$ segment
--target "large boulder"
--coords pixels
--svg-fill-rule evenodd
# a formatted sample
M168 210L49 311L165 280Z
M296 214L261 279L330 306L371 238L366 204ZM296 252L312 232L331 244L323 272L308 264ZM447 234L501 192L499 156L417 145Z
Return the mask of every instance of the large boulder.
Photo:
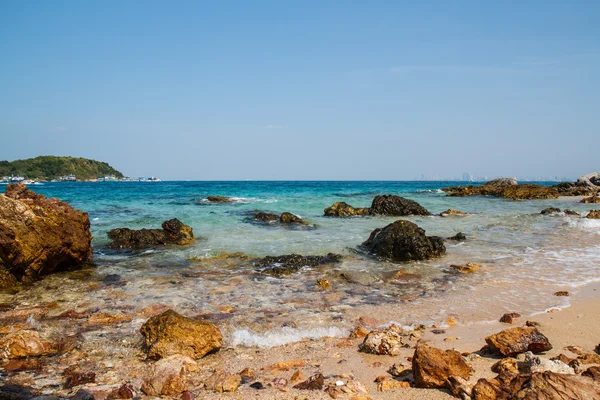
M600 172L593 172L582 176L577 179L576 183L582 185L588 186L594 188L600 188Z
M147 320L141 328L140 333L144 336L148 359L159 359L175 355L182 355L197 359L202 357L221 348L222 344L222 335L220 331L216 326L209 322L204 320L197 320L185 317L172 310L168 310Z
M90 224L87 213L76 210L66 203L54 198L47 198L31 191L22 183L7 185L5 196L0 194L0 287L11 287L19 282L30 283L38 280L41 276L76 267L89 260L92 255Z
M485 338L486 343L493 349L498 351L505 356L512 356L529 351L535 353L544 352L552 349L552 346L546 337L534 327L518 327L505 330L489 336Z
M497 186L514 186L518 184L518 182L516 178L512 177L513 178L497 178L489 181L484 184L484 185Z
M429 211L416 202L396 195L379 195L374 198L370 209L372 214L380 215L395 216L422 215L431 215Z
M344 202L336 202L331 206L324 209L324 215L327 216L343 217L354 216L359 216L370 215L370 208L356 208Z
M113 248L120 248L139 249L156 246L167 245L185 245L194 243L195 240L192 228L175 218L162 223L162 229L146 229L134 230L127 228L120 228L114 229L108 232L108 237L113 241L108 245Z
M437 348L422 344L417 345L412 360L412 368L416 387L423 388L445 388L448 378L452 376L465 379L469 379L472 371L470 366L465 361L460 353L454 350L448 350L444 351Z
M425 231L412 222L403 220L399 220L383 228L375 229L367 240L361 245L371 252L381 257L396 261L422 260L442 256L446 251L442 238L435 236L426 236Z

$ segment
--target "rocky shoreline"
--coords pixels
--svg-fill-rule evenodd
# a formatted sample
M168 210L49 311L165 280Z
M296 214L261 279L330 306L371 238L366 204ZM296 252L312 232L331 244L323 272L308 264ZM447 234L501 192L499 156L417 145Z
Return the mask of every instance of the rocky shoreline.
M574 398L578 396L600 396L600 348L591 345L589 335L571 334L569 348L555 344L547 329L563 329L552 322L552 316L526 320L514 312L498 318L509 325L478 328L472 340L461 340L457 333L462 329L450 315L442 327L415 323L410 326L391 325L370 315L346 322L353 325L345 337L321 337L266 349L229 345L223 337L231 337L230 314L235 304L218 304L219 313L192 314L184 309L159 303L120 306L117 299L132 297L123 290L120 275L107 275L100 280L88 280L91 239L88 216L57 200L34 194L21 185L7 188L7 196L1 196L3 220L13 222L0 224L0 281L19 302L0 303L0 399L49 399L206 398L335 398L346 399L391 398L465 398L482 399L535 398ZM374 230L358 250L368 257L396 262L437 258L445 254L444 238L429 235L412 221L400 220ZM108 232L115 249L142 249L160 246L187 246L195 241L192 229L175 218L164 222L161 229L118 229ZM251 259L240 253L212 261L244 260L263 279L280 279L308 267L334 271L344 257L338 254L304 256L296 254ZM430 216L430 212L414 201L391 195L375 197L369 209L357 209L339 202L324 211L327 216ZM516 182L497 182L482 190L508 198L542 198L559 190L520 187ZM58 273L56 278L40 283L35 290L65 282L61 298L51 302L40 302L26 286L51 273ZM254 219L268 223L305 225L305 221L291 213L258 215ZM66 301L69 291L96 293L105 300L104 305ZM47 240L39 263L23 243L32 242L31 233ZM449 266L448 277L479 272L481 266L472 263ZM326 303L336 300L330 295L331 281L319 278L312 289L322 293ZM597 332L600 315L586 316L577 323ZM416 278L402 269L389 279L405 284ZM442 216L468 216L456 210L447 210ZM339 273L350 282L362 283L348 272ZM69 275L61 275L62 270L84 268ZM590 211L586 218L600 218L599 211ZM236 277L224 284L234 290ZM541 214L550 215L561 210L545 209ZM178 286L176 278L164 282ZM30 297L17 297L20 289ZM596 192L589 188L587 193L593 198Z

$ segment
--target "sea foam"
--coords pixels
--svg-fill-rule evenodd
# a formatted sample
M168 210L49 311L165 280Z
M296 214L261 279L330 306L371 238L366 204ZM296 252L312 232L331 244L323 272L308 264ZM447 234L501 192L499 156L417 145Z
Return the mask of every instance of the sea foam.
M349 334L348 330L335 327L323 327L299 329L295 328L284 327L284 328L274 330L263 333L258 333L243 329L234 331L231 338L231 344L234 346L240 346L251 347L255 346L261 348L270 348L301 341L305 339L318 339L326 337L343 337Z

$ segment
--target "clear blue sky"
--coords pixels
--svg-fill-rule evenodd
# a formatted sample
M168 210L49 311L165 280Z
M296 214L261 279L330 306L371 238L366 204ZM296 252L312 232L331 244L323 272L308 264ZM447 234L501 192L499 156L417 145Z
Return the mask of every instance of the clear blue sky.
M0 159L26 158L44 154L80 156L104 160L130 176L155 175L167 179L412 179L424 175L461 176L463 172L492 176L576 176L599 169L600 109L600 1L400 1L378 2L338 1L0 1Z

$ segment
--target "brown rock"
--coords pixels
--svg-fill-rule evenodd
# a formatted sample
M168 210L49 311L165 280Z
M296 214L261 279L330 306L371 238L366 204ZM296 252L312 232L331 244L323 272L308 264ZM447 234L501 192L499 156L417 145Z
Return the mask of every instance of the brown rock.
M408 372L410 371L405 366L401 364L393 364L388 370L387 372L391 375L395 377L399 377L404 375Z
M208 202L219 203L228 203L235 202L235 200L229 197L225 196L207 196L207 200Z
M293 214L288 212L283 212L285 213L282 213L279 219L280 219L280 223L285 224L290 224L294 223L305 224L305 221L301 218Z
M36 357L57 354L61 348L58 343L45 340L40 337L38 332L29 330L25 330L9 334L2 338L0 338L0 359L14 359L28 357Z
M447 192L449 196L475 196L484 195L516 200L553 199L559 197L559 192L555 187L542 186L534 184L523 184L509 185L502 183L496 183L492 181L480 186L459 186L442 188L442 191Z
M586 376L591 378L596 381L600 382L600 366L592 366L582 373L583 376Z
M132 249L141 249L154 246L173 245L186 245L194 243L195 240L192 228L184 224L175 218L162 223L162 229L148 229L132 230L128 228L120 228L114 229L108 232L108 236L111 240L110 247L121 249L125 248Z
M137 394L132 385L128 384L123 384L123 385L115 389L108 394L107 400L128 399L132 399L137 396Z
M196 320L184 317L172 310L169 310L151 318L141 327L140 332L144 337L147 350L148 358L153 359L158 359L177 354L185 355L194 358L200 358L221 348L222 344L222 336L220 330L210 322L202 320Z
M527 320L525 324L528 327L539 327L542 325L539 322Z
M457 265L451 265L450 267L457 271L461 273L472 273L477 271L481 269L480 265L473 263L467 263L467 264L463 266Z
M160 360L153 365L152 372L149 378L145 380L141 388L142 392L149 396L174 395L178 395L186 389L187 379L187 375L198 370L198 364L190 357L178 355L173 355Z
M324 210L324 215L327 216L343 217L369 215L371 210L368 208L355 208L348 204L344 202L337 202Z
M553 294L556 296L570 296L569 292L567 291L558 291Z
M589 204L600 204L600 197L597 195L593 195L593 196L585 198L580 201L580 203Z
M510 313L506 313L500 318L499 322L513 324L517 319L521 317L521 315L517 313L512 312Z
M587 377L574 375L562 374L547 371L540 373L536 373L529 375L522 375L517 379L513 379L510 383L510 391L513 397L512 398L523 400L546 400L595 399L600 398L600 385Z
M407 199L400 196L392 195L378 195L373 199L370 211L371 213L376 215L397 216L421 215L426 216L431 215L429 211L413 200Z
M331 289L331 283L326 279L318 279L317 282L317 287L321 290L327 290Z
M13 287L17 282L30 283L38 280L41 276L76 267L87 261L92 256L90 225L88 214L74 209L66 203L53 198L48 199L27 189L23 183L7 185L5 196L0 194L0 287Z
M472 400L508 400L512 397L506 392L500 387L500 384L497 380L479 379L475 385L472 390Z
M448 210L441 212L440 215L442 217L463 217L467 215L467 213L458 210L452 209L448 209Z
M584 364L600 364L600 355L599 355L595 353L588 353L578 356L577 359L579 360Z
M305 365L305 361L301 360L292 360L288 361L283 361L275 363L270 366L265 368L264 370L267 371L275 370L288 371L293 368L303 367Z
M127 322L133 319L133 315L123 315L113 314L106 312L97 312L90 317L87 322L88 324L94 326L111 325L117 325L123 322Z
M291 385L295 385L306 380L306 378L302 371L300 370L296 370L290 379L290 383Z
M239 386L241 382L240 376L236 374L230 374L223 371L217 371L204 382L206 389L215 391L220 393L227 392L232 392L236 391Z
M465 379L469 379L471 372L471 368L465 361L460 353L454 350L448 350L444 351L424 344L419 344L416 348L412 361L412 369L416 387L425 388L441 388L445 387L447 379L451 376L460 377Z
M38 371L42 369L42 364L39 359L12 359L4 364L2 367L6 371L10 372L29 371Z
M592 210L587 214L586 218L591 219L600 219L600 210Z
M350 336L348 336L352 339L357 338L363 338L367 336L369 332L366 328L359 326L360 327L355 327L350 334Z
M298 384L294 385L293 388L303 390L323 390L324 384L324 376L321 374L317 374L312 376L307 380Z
M380 381L377 386L377 390L381 392L391 391L393 390L405 388L409 388L410 386L409 382L403 381L399 381L391 379L387 379Z
M580 355L584 354L584 353L583 349L579 346L566 346L564 349L569 351L575 354Z
M402 340L402 335L403 333L402 328L392 324L391 326L383 330L375 330L370 332L365 338L363 342L359 347L359 350L366 353L381 355L390 355L395 356L399 354L404 344Z
M505 330L485 338L487 344L493 349L498 350L503 356L511 356L528 351L535 353L544 352L553 349L547 338L534 327L516 327Z
M519 374L519 362L516 358L507 357L509 358L504 358L495 363L492 367L492 371L501 374Z
M89 383L94 383L96 374L92 371L82 371L75 367L69 367L63 371L63 375L67 378L65 382L64 387L69 389L76 386L83 385Z

